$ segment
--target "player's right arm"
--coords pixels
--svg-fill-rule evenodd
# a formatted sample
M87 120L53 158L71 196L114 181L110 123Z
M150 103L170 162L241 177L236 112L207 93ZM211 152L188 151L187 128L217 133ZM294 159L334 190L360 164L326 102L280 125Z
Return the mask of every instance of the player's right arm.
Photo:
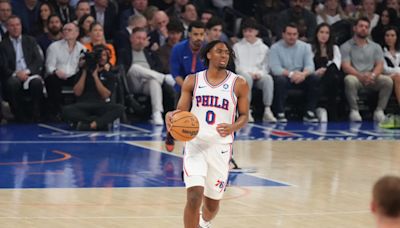
M165 121L167 129L167 131L169 131L171 126L171 120L174 113L181 111L190 111L191 104L195 81L196 79L195 80L196 75L188 75L183 82L182 88L181 91L181 95L177 105L177 109L175 111L171 111L167 113L165 117Z

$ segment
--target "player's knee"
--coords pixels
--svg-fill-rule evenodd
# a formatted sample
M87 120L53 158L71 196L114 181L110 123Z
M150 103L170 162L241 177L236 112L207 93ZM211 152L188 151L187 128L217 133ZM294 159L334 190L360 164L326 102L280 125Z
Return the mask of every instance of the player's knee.
M188 193L187 198L187 204L189 207L193 209L200 208L200 206L202 202L202 197L203 197L202 193L193 191L193 192Z
M205 203L203 207L211 214L215 214L218 210L219 208L219 204L213 204Z

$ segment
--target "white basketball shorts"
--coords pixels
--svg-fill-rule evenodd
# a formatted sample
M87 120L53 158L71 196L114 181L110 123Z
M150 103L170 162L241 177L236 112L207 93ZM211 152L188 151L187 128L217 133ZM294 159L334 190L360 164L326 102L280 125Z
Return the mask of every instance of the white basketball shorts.
M189 188L195 186L204 186L204 195L212 199L218 200L222 199L227 183L229 172L229 164L232 154L232 144L224 144L200 143L197 139L196 142L191 141L186 143L184 150L183 169L186 188Z

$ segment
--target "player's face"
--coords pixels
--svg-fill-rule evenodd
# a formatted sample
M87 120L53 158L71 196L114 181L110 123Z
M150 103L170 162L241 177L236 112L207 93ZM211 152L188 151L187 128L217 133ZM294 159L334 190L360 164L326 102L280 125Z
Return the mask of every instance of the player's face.
M229 60L230 52L229 50L224 43L218 43L213 47L207 55L207 57L209 60L210 61L210 65L212 65L220 69L226 69Z

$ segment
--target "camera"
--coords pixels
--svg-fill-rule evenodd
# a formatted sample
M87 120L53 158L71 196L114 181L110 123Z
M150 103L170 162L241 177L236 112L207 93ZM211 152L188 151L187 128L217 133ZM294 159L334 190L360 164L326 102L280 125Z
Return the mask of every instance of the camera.
M82 57L84 61L85 59L85 67L88 71L93 72L96 68L97 66L100 62L102 56L102 52L106 50L106 47L103 45L97 45L95 46L94 46L92 51L90 53L89 51L83 52L83 56Z

